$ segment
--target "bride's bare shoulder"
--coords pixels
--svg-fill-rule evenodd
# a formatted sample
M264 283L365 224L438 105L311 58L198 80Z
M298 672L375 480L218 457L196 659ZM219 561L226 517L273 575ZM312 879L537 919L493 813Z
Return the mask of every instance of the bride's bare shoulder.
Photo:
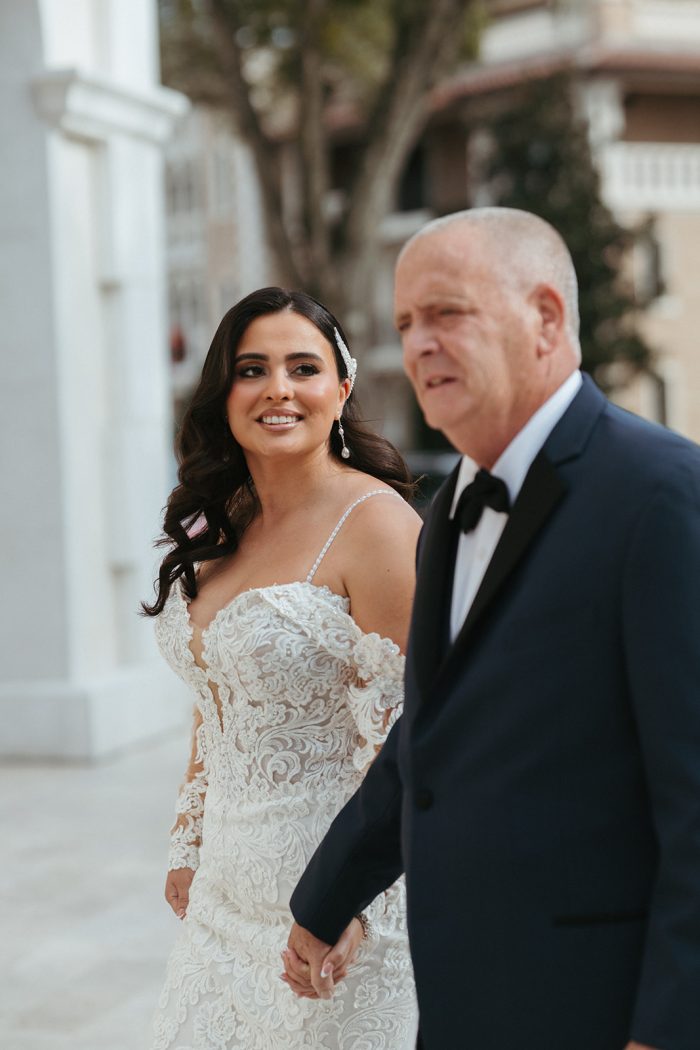
M362 499L362 503L355 507L347 524L346 545L350 558L361 556L365 563L377 560L385 561L388 553L393 547L400 558L408 551L413 551L422 523L415 509L390 486L364 474L354 499Z

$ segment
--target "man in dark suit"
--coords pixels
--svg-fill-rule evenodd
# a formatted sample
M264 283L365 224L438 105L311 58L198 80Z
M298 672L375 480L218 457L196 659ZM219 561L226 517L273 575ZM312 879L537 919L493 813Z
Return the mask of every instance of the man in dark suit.
M502 209L482 209L437 220L407 244L396 267L396 318L409 375L429 425L442 429L464 458L434 500L421 537L414 615L407 653L405 709L360 789L334 822L294 893L291 945L307 967L316 995L331 995L333 966L345 961L337 940L353 916L406 871L409 931L425 1050L644 1050L697 1050L700 1045L700 450L688 441L615 408L579 370L577 286L569 254L555 231L533 215Z

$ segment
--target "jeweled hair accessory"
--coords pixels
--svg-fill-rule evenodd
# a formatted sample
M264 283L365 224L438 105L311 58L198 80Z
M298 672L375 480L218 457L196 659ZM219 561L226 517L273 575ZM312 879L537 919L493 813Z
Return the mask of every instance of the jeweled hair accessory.
M334 328L334 334L336 342L347 371L347 375L351 382L350 393L354 386L357 371L357 360L351 356L348 348L341 336L337 328Z

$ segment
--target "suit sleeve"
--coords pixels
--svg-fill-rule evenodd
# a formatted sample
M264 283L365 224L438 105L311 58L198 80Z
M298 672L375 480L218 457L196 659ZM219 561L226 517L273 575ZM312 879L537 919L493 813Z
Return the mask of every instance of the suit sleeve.
M365 908L376 896L391 885L403 872L400 837L401 802L402 790L397 761L399 739L403 718L398 718L379 754L373 762L361 786L338 815L313 856L291 898L291 909L296 921L326 943L334 944L352 918Z
M659 862L651 909L631 1038L661 1050L690 1050L698 1046L700 1027L700 466L694 458L676 475L675 484L666 483L652 498L638 526L628 553L624 584L623 619L625 657L659 848Z

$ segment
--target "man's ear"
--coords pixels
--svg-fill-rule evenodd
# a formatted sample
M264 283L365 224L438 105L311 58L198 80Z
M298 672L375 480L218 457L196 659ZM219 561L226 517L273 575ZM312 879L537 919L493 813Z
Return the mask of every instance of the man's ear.
M548 284L543 283L536 286L530 295L531 302L538 315L537 353L539 357L546 356L554 352L560 344L566 325L566 310L563 298L556 288Z

